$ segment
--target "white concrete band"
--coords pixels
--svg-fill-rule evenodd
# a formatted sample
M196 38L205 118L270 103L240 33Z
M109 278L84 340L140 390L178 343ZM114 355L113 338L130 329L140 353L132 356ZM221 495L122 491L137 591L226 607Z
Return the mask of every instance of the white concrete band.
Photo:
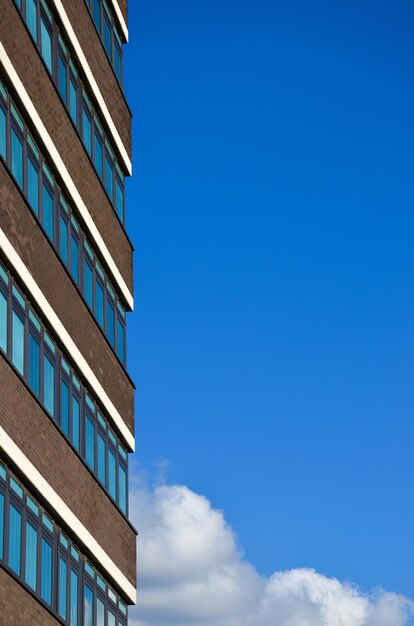
M31 484L45 499L53 510L68 526L76 536L80 543L93 553L96 559L107 574L119 587L123 591L130 602L136 604L136 589L127 579L120 569L115 564L92 535L64 502L10 437L2 427L0 427L0 447L25 476Z
M113 138L121 155L126 170L131 176L132 170L132 165L130 159L110 114L100 90L77 38L64 8L61 0L53 0L63 25L70 40L77 56L81 64L89 84L93 92L108 126L111 132Z
M113 420L128 446L133 452L135 449L135 438L123 420L120 414L112 402L94 373L76 345L42 292L27 268L18 254L15 250L2 229L0 229L0 249L11 264L23 283L27 288L36 303L45 316L79 370L87 380L88 384Z
M120 273L102 237L76 187L56 147L53 142L16 71L8 56L2 43L0 41L0 60L28 114L40 135L48 152L50 157L59 173L67 188L74 204L77 208L96 245L100 251L117 284L130 308L133 309L134 304L132 295Z
M128 42L129 37L128 33L128 29L123 15L121 11L118 3L117 0L110 0L120 25L126 42Z

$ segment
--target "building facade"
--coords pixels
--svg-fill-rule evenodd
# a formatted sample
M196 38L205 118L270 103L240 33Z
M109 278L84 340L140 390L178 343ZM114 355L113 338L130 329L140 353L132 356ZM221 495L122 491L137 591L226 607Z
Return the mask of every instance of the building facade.
M131 114L124 96L122 50L128 39L127 0L1 0L0 5L0 625L127 626L129 606L136 602L136 532L128 517L128 455L134 451L134 385L127 372L126 317L133 308L132 246L125 229L125 178L131 175Z

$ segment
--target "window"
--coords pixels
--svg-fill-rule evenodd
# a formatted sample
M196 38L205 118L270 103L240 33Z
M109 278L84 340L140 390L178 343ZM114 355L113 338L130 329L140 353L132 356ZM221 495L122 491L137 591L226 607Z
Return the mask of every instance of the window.
M111 161L106 156L105 159L105 188L108 195L111 201L112 201L113 195L113 169Z
M43 364L44 370L44 406L53 417L54 413L54 398L55 392L54 388L55 380L55 370L54 365L46 355L44 355L44 360Z
M58 84L59 92L66 106L67 94L67 73L66 60L59 53L58 60Z
M65 560L60 557L59 562L59 614L62 618L66 620L67 608L67 598L66 594L67 590L67 565Z
M53 224L53 200L52 196L47 187L45 183L43 183L43 225L46 233L53 243L53 233L54 229Z
M96 283L95 296L96 318L100 327L104 330L104 293L102 288L100 284L97 279Z
M61 214L60 219L60 229L59 248L59 252L63 262L67 267L68 261L68 225L66 220Z
M8 563L11 569L18 575L20 575L21 565L21 522L22 516L20 511L12 504L10 504L9 527L9 561Z
M41 554L42 558L41 573L41 597L47 604L51 605L52 591L52 548L48 541L44 538L42 538L42 543Z
M121 56L121 52L119 47L117 43L115 41L114 48L114 67L116 76L119 82L122 82L122 71Z
M101 28L101 5L100 0L93 0L93 18L99 32L100 34Z
M123 199L123 190L117 178L116 179L115 185L116 191L116 196L115 200L116 206L115 205L117 216L118 214L118 216L122 223L124 218Z
M6 117L5 113L1 107L0 108L0 154L5 160L6 158Z
M88 261L87 261L85 257L84 262L84 295L86 302L91 310L93 309L93 273Z
M115 320L114 315L114 309L110 301L108 299L107 302L107 337L110 344L113 348L115 346L114 327Z
M86 419L85 440L85 453L86 461L90 468L93 469L95 465L94 460L94 444L95 430L94 425L90 418L87 415Z
M91 122L88 114L85 108L83 108L82 119L83 136L83 140L86 150L91 157Z
M78 626L78 577L76 573L71 569L71 574L70 579L71 577L70 592L70 626Z
M0 290L0 348L7 354L7 339L8 317L8 312L7 299Z
M75 448L79 451L80 442L79 440L80 418L80 408L78 400L74 397L72 397L72 442Z
M26 19L29 30L36 43L37 41L37 13L36 0L26 0Z
M41 53L47 67L50 73L52 73L52 56L51 35L44 19L41 15L40 25L41 45Z
M27 163L28 163L28 199L31 206L37 218L39 214L39 175L37 166L33 162L29 156Z
M108 611L108 626L115 626L115 615L110 611Z
M110 24L106 15L104 13L104 23L103 36L104 46L109 59L112 59L112 41L111 28Z
M94 622L94 608L93 604L94 600L93 596L93 592L88 585L85 584L84 591L84 626L93 626Z
M106 481L106 465L105 461L106 453L106 446L105 441L102 436L98 432L98 444L97 448L98 462L98 478L105 487Z
M36 590L37 574L37 540L38 534L36 529L28 522L26 522L26 548L25 571L25 581L34 591Z
M122 512L126 515L126 504L127 492L126 477L126 473L124 469L119 465L118 469L119 485L119 506Z
M109 493L114 500L116 500L116 460L114 454L108 449L108 489Z
M12 127L11 134L11 150L12 160L11 158L12 173L20 187L23 188L23 150L22 143L19 138L15 130Z
M69 433L69 389L66 383L62 379L61 384L61 427L64 434L68 437Z
M69 87L69 110L71 118L75 125L77 125L77 86L73 78L71 76Z
M4 496L0 491L0 560L4 559L3 558L4 550L4 506L5 500Z
M38 342L34 336L32 332L30 332L29 337L29 385L30 387L37 397L39 397L40 391L40 347Z
M18 371L23 375L24 371L24 325L18 314L13 310L12 321L12 362Z
M125 362L125 332L123 324L118 318L117 320L117 353L121 362L124 364Z
M99 137L95 131L94 139L95 161L95 167L99 176L99 177L102 181L103 174L102 155L103 155L101 139Z
M78 246L78 242L76 238L72 234L71 239L71 273L74 280L76 284L78 284L79 278L79 261Z
M97 597L97 605L96 609L97 615L96 626L105 626L105 607L101 600Z

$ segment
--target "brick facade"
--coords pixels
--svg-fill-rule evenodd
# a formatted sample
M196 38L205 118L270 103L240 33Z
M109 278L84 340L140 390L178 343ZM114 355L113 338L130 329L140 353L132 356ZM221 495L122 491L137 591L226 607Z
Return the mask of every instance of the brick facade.
M8 573L0 568L0 624L3 626L20 626L27 625L36 626L56 626L61 623L56 619L25 589Z

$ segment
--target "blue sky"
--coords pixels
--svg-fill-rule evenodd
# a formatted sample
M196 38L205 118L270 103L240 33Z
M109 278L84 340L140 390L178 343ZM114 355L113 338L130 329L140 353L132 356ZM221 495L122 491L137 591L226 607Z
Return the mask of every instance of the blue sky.
M248 560L266 577L276 570L307 567L369 589L378 586L413 597L414 512L413 495L414 258L413 253L414 149L413 6L410 2L220 0L130 1L130 43L125 50L126 93L133 112L134 175L127 188L127 224L135 249L135 313L129 317L128 366L137 385L136 412L137 460L141 468L152 474L161 460L169 461L168 481L205 495L216 509L223 509Z

